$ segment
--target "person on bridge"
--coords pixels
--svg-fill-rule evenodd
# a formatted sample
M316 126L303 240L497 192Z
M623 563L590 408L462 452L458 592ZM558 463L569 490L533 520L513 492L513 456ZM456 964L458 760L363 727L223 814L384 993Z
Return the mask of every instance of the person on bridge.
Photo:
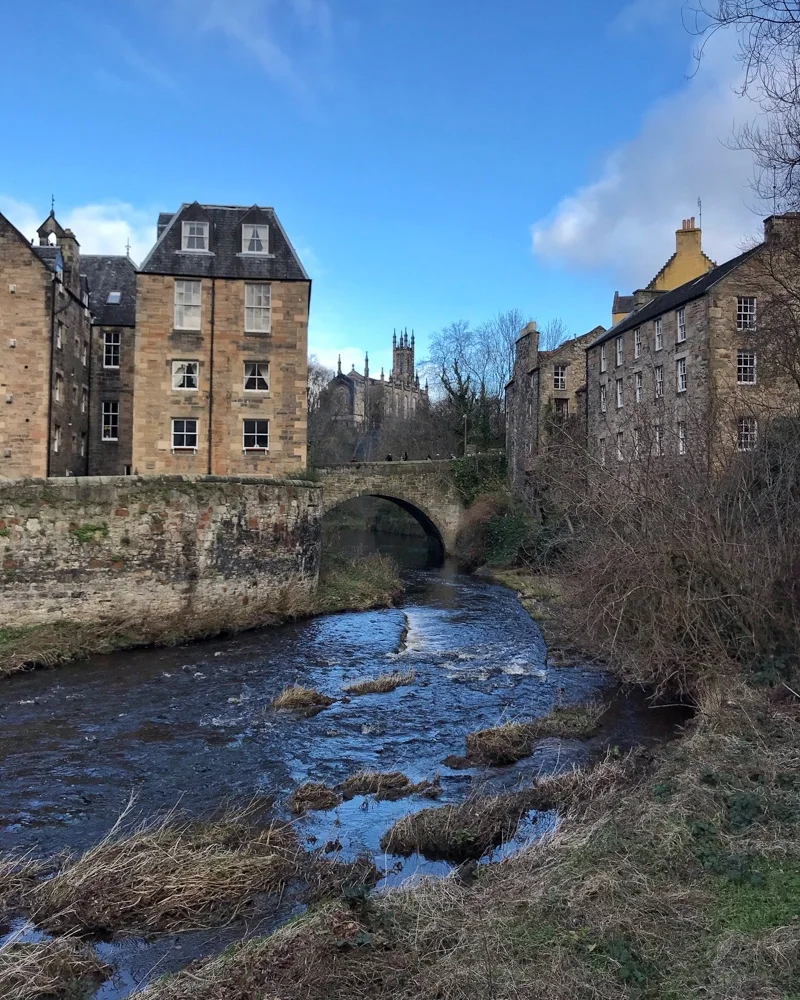
M392 461L392 456L391 454L387 454L385 461L390 462Z

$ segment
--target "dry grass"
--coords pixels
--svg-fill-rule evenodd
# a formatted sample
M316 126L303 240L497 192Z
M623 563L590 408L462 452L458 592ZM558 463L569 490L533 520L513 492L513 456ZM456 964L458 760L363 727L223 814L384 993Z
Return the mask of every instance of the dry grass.
M25 897L37 882L47 871L47 866L40 862L32 859L27 855L8 854L0 857L0 920L6 915L19 910Z
M3 1000L50 1000L84 995L84 990L108 977L113 970L99 959L88 946L79 941L67 938L35 943L16 943L12 940L0 949L0 984Z
M340 794L323 783L307 782L294 790L288 804L291 811L296 814L301 814L311 810L327 810L337 807L343 799Z
M378 693L388 693L399 687L412 684L416 679L416 673L412 670L405 672L394 672L380 675L376 678L363 680L347 685L343 690L349 695L355 696Z
M334 703L335 699L329 697L314 689L308 688L295 684L284 689L272 702L273 707L280 710L300 710L317 708L321 709L329 706Z
M343 782L340 787L345 800L358 795L375 795L378 800L395 800L417 794L435 799L442 792L438 776L431 781L425 780L415 784L401 772L380 772L360 771Z
M52 878L37 885L29 894L26 901L33 919L41 926L60 933L139 932L182 930L212 926L235 918L250 909L257 893L279 893L301 868L304 860L291 827L285 824L255 825L244 812L205 823L183 820L172 814L159 821L148 823L132 831L123 831L121 821L101 843L76 859L66 861Z
M476 763L494 766L511 764L531 754L538 740L549 737L580 739L590 737L598 731L600 718L608 707L598 701L578 706L555 706L547 716L527 722L512 722L467 734L466 738L467 758Z
M459 879L430 880L365 901L335 902L270 936L152 986L147 1000L250 1000L253 996L292 1000L394 1000L491 998L497 1000L678 1000L695 997L741 1000L796 1000L798 983L800 871L800 718L787 709L730 688L703 703L703 711L687 735L659 750L653 760L604 760L591 778L560 777L560 791L583 800L564 815L555 834L511 859L485 868L471 884Z

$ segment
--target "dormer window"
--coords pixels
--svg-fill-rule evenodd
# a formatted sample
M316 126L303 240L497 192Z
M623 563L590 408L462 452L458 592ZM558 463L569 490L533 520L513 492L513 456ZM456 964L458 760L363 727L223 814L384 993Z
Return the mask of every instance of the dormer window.
M119 304L121 300L121 292L117 291L111 291L108 295L107 300L107 304Z
M182 246L183 250L194 251L208 251L208 236L209 224L206 222L184 222L182 225Z
M251 253L264 254L268 253L268 225L257 225L247 224L242 226L242 253Z

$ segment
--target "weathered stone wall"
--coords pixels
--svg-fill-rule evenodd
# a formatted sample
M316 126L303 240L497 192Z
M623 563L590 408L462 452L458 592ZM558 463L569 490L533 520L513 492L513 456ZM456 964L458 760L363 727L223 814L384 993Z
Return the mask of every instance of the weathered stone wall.
M107 476L124 475L132 466L133 401L135 329L131 327L95 325L93 329L92 354L90 439L89 444L89 476ZM103 402L119 402L119 421L118 440L103 440ZM120 335L120 364L118 368L104 367L106 333Z
M23 625L62 619L90 621L151 616L226 614L252 604L265 606L289 587L296 593L314 589L318 575L320 488L288 480L171 476L0 481L0 549L3 557L0 578L0 625Z

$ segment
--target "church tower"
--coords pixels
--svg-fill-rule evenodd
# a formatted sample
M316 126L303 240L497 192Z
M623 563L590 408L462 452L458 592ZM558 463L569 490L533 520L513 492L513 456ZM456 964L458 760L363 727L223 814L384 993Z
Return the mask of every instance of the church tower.
M415 373L415 339L413 329L410 340L406 329L400 333L399 343L396 332L393 336L393 368L391 379L395 385L411 387L414 383Z

